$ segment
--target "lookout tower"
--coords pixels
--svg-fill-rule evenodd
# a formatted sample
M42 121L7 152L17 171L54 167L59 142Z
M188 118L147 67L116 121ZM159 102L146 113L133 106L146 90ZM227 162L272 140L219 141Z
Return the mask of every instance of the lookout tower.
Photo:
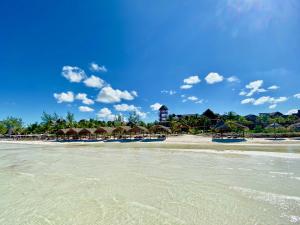
M159 121L160 123L164 123L167 122L168 116L168 108L164 105L162 105L159 110Z

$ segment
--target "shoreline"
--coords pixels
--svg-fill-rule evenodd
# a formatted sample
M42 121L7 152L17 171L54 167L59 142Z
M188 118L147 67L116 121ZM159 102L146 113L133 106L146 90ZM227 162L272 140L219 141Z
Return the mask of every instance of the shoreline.
M249 151L272 152L288 152L300 154L300 140L295 140L287 138L283 140L271 140L260 138L246 139L245 142L228 143L224 143L212 142L211 138L207 137L192 135L182 135L180 136L172 136L163 141L147 142L120 142L116 141L110 142L96 141L90 142L80 141L72 142L74 141L66 142L49 141L37 140L30 141L24 140L0 140L0 144L25 144L32 145L55 146L62 146L69 147L84 146L107 147L130 148L148 148L179 149L194 150L195 152L201 150L206 150L227 151L234 150Z

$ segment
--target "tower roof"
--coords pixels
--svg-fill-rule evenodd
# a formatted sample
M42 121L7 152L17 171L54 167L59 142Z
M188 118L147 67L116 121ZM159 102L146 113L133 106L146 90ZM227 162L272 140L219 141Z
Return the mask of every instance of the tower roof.
M168 110L167 106L163 105L162 105L159 110Z

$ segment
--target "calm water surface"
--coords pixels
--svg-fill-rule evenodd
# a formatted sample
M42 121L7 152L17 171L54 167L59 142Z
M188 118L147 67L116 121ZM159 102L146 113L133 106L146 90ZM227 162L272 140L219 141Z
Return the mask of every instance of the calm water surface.
M91 146L49 146L0 144L0 225L123 225L140 224L144 225L215 224L300 224L300 159L299 154L268 153L267 155L222 153L172 151L164 149L140 149L110 148Z

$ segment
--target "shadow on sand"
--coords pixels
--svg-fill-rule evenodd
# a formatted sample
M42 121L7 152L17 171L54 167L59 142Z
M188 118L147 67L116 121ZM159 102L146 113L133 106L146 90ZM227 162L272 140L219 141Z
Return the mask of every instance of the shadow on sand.
M233 143L246 142L246 139L242 138L234 139L226 139L216 138L211 140L213 141L211 142L224 143Z

